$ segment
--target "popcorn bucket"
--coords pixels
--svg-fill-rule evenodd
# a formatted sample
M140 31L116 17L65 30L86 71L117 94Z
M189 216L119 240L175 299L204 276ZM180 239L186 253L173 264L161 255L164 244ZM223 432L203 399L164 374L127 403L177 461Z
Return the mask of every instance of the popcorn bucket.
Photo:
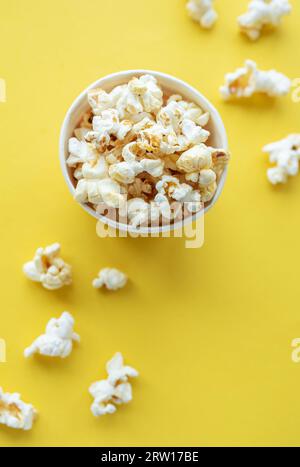
M61 129L59 147L60 161L64 178L71 193L74 197L76 183L71 170L66 163L69 154L68 149L68 143L79 123L84 113L90 109L87 97L89 91L95 88L103 88L107 93L117 86L128 83L134 77L139 77L146 74L154 76L166 95L179 94L186 100L194 103L210 114L210 119L206 128L210 131L211 135L208 141L209 145L218 148L228 149L228 140L223 122L216 108L197 90L185 82L174 77L160 72L147 70L131 70L114 73L101 78L86 88L75 100L67 112ZM226 166L218 182L217 190L213 198L210 202L206 203L204 209L177 222L176 220L172 223L161 225L137 228L122 222L114 220L98 212L89 203L80 203L84 210L92 216L115 230L127 232L138 235L145 234L150 236L173 231L195 221L214 206L222 191L224 186L227 174L227 166Z

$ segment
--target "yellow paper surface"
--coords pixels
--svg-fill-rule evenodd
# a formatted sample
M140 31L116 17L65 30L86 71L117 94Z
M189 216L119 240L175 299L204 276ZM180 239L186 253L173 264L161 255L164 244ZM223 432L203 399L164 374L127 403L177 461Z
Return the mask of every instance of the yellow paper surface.
M300 103L293 102L291 96L274 101L261 98L245 103L224 104L220 99L218 89L226 72L232 71L250 57L265 69L275 68L293 79L299 77L300 5L293 0L294 13L284 20L281 28L253 44L238 33L236 17L245 11L248 2L232 0L216 1L220 19L212 31L204 31L186 16L184 0L88 0L84 2L77 0L11 0L1 4L0 27L1 52L0 77L5 80L8 93L7 101L0 104L1 140L1 297L0 338L6 341L6 363L0 363L0 385L8 392L19 392L39 410L39 417L31 432L19 432L0 427L0 445L136 445L299 445L300 433L300 365L291 360L291 341L300 335L299 280L300 178L295 176L286 186L273 188L267 180L268 157L260 152L263 145L299 131ZM99 239L96 235L96 223L70 196L59 166L58 143L60 127L66 111L76 96L90 83L111 72L135 68L147 68L172 74L197 87L220 111L227 129L232 153L229 175L221 198L205 220L205 246L200 249L186 249L184 239ZM89 383L105 377L105 362L119 349L128 363L140 370L140 378L133 382L134 402L120 408L115 415L96 420L90 412L91 397L88 392ZM60 315L65 309L73 313L82 342L67 360L23 359L23 350L40 334L51 317ZM74 285L56 292L48 292L22 275L22 263L32 258L36 248L57 241L62 244L62 256L73 265ZM107 266L118 267L130 276L129 286L117 293L98 292L90 286L99 269Z

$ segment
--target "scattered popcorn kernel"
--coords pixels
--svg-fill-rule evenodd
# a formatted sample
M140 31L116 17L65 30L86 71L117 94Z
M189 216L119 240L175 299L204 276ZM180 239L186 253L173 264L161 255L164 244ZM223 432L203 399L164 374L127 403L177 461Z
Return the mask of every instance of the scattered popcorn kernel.
M291 86L291 80L281 73L274 70L264 71L259 70L255 62L247 59L243 68L238 68L235 72L227 74L225 77L225 84L219 89L224 100L227 100L233 97L238 98L248 98L258 93L263 93L271 97L283 96L289 93Z
M117 290L124 287L127 282L127 276L123 273L116 269L112 268L103 268L99 273L97 278L93 280L92 284L94 288L98 289L104 286L109 290Z
M292 8L288 0L252 0L249 4L247 12L238 18L238 23L242 32L246 34L250 39L255 41L260 37L263 30L277 27L280 23L283 16L287 15L291 12Z
M0 424L6 425L8 427L16 429L29 430L32 428L33 422L36 418L37 412L31 404L24 403L20 398L20 394L16 393L4 393L1 387L0 390Z
M107 363L106 368L108 375L107 379L96 382L91 385L89 389L90 394L94 397L94 401L91 406L91 410L94 416L97 417L107 414L111 414L117 411L116 405L128 403L132 400L132 389L131 385L128 381L128 377L138 377L138 372L133 368L128 366L124 366L122 353L116 353L114 357Z
M225 150L207 146L210 133L205 127L209 124L210 114L193 102L186 101L181 95L169 95L167 88L165 93L155 77L148 75L132 78L128 83L117 87L108 92L98 88L90 91L87 96L90 109L83 114L82 119L69 142L69 156L66 163L72 172L75 190L74 198L81 203L88 203L97 211L99 205L106 204L108 208L119 209L119 214L127 212L127 223L134 228L162 223L164 215L169 213L170 222L174 222L179 202L183 213L183 203L190 203L192 212L202 204L200 186L204 179L205 171L200 181L200 173L203 169L215 172L210 179L218 182L229 160L229 154ZM203 12L209 14L211 2L197 2L208 8ZM177 200L177 207L172 209L173 202Z
M208 29L212 27L217 20L218 16L216 12L213 7L213 0L189 0L187 4L187 10L192 19L200 23L201 27Z
M114 355L114 357L106 364L106 370L108 374L108 380L111 384L115 385L119 381L123 382L127 382L129 377L133 378L138 376L138 371L133 368L129 366L124 365L124 360L122 354L119 352Z
M45 333L38 337L24 352L24 356L27 358L36 353L46 356L65 358L72 352L73 345L73 341L80 342L80 338L79 335L73 332L74 320L71 314L67 312L64 312L59 319L53 318L47 323Z
M299 172L300 148L300 134L291 134L286 138L274 143L268 144L263 148L263 152L268 153L270 157L270 162L277 165L269 169L268 168L267 176L269 180L273 185L285 183L287 182L289 176L296 176Z
M288 177L287 172L283 169L277 166L267 170L267 177L271 184L275 185L279 184L283 184L287 182L288 181Z
M64 262L59 256L61 247L59 243L56 243L45 248L38 248L32 261L26 263L23 267L23 271L27 278L33 281L42 283L43 287L49 290L56 290L66 285L70 285L72 281L71 272L71 266Z

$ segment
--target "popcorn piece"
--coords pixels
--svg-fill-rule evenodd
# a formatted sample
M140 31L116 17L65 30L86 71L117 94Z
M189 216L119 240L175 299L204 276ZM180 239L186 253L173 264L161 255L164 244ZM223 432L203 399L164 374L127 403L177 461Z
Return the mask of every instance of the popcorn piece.
M156 188L157 192L162 194L166 194L171 197L173 193L176 188L179 188L180 184L179 180L176 177L164 175L160 181L156 184Z
M157 123L161 123L163 127L168 128L177 133L179 132L185 121L186 130L187 132L191 131L187 124L195 131L195 127L189 123L190 121L199 126L202 127L206 126L209 120L209 113L204 113L202 109L197 106L193 103L189 103L185 101L179 96L181 100L174 100L174 96L171 96L168 101L166 106L161 109L157 115Z
M210 135L209 131L206 130L201 128L201 127L196 125L192 120L185 119L182 123L182 132L185 137L186 137L188 142L195 145L206 142Z
M139 144L135 142L132 142L123 147L122 154L123 159L127 162L131 162L136 161L137 157L144 154L146 152L144 151L143 151Z
M185 175L185 179L189 182L193 183L197 183L199 180L199 178L200 172L193 172L189 173L186 173Z
M202 202L205 203L210 202L213 198L217 190L217 183L215 182L210 185L206 186L200 186L200 193Z
M217 175L219 177L224 170L228 163L230 159L230 156L229 152L223 149L213 149L212 154L212 159L213 169Z
M55 243L45 248L38 248L33 260L26 263L23 267L23 272L30 280L41 283L43 287L49 290L56 290L66 285L70 285L72 281L71 274L71 266L64 262L59 256L61 247L59 243Z
M251 40L257 40L261 35L264 28L277 27L280 23L283 16L287 15L291 12L292 8L288 0L252 0L249 4L247 12L238 18L238 23L242 32L246 34Z
M163 176L161 181L156 184L156 188L159 194L165 195L166 194L173 199L182 203L187 203L187 207L190 212L198 211L202 208L201 202L201 198L200 193L196 192L190 185L184 184L180 184L179 180L175 177L169 176Z
M196 191L197 190L192 190L186 197L184 201L186 204L187 208L189 212L194 213L200 211L203 207L203 202L200 192ZM201 187L200 190L201 192Z
M138 377L138 372L133 368L128 366L124 366L122 353L116 353L114 357L107 363L106 368L108 374L108 378L94 383L90 386L89 391L94 398L94 402L91 406L91 410L94 416L97 417L107 414L111 414L117 411L116 405L130 402L132 399L132 389L131 385L128 381L128 377Z
M103 111L100 116L95 116L93 119L93 130L88 132L85 136L86 141L94 143L94 145L100 152L104 152L107 148L111 142L111 137L114 136L119 140L123 141L132 128L132 123L128 120L120 121L117 110L115 109L109 109Z
M142 170L154 177L157 178L163 175L164 163L162 160L158 159L150 159L144 158L146 159L142 159L140 163Z
M283 169L279 167L274 167L267 170L267 177L271 184L275 185L279 184L283 184L287 182L288 178L287 172Z
M0 423L14 429L30 430L37 415L37 412L31 404L28 404L22 401L19 393L5 393L0 387Z
M159 211L164 218L167 219L171 220L172 218L172 213L170 204L168 198L164 194L160 193L159 193L155 196L154 201L156 206L158 207Z
M116 269L112 268L103 268L99 273L97 278L93 280L92 284L94 288L98 289L104 286L109 290L117 290L124 287L127 282L127 276L123 273Z
M163 95L162 91L158 85L156 78L150 75L145 75L138 78L134 78L128 83L129 99L130 103L130 93L134 96L139 100L141 105L142 111L151 113L152 112L156 113L161 107L163 102ZM124 108L130 113L139 113L129 107Z
M274 143L267 145L263 148L263 152L270 154L270 162L277 165L276 166L268 170L267 175L270 182L275 185L278 184L286 183L289 176L296 176L299 171L300 149L300 134L291 134L286 138Z
M127 213L130 225L136 228L144 224L148 224L150 219L150 206L144 199L140 198L133 198L128 201L127 206Z
M187 4L187 9L189 14L195 21L199 22L202 27L208 29L212 27L217 20L218 16L216 12L213 7L213 0L189 0Z
M79 140L80 141L85 141L85 137L89 132L91 129L92 128L79 127L81 128L76 128L74 131L75 138Z
M69 167L76 167L77 164L82 163L88 162L95 161L97 157L97 153L90 144L84 141L80 141L74 137L69 139L69 152L70 154L66 162Z
M109 173L110 177L120 183L129 184L133 183L137 175L141 173L143 169L140 163L135 161L130 162L121 162L110 166Z
M150 75L144 75L139 78L134 78L126 85L116 87L109 95L101 89L96 89L90 92L88 96L88 99L95 115L99 115L104 111L115 107L121 120L133 114L137 114L145 112L157 112L161 107L163 94L154 77Z
M121 85L123 86L118 86L113 89L110 93L105 92L102 88L96 88L88 92L88 102L92 109L94 115L100 115L103 111L114 108L124 92L125 92L127 85Z
M193 173L201 170L202 169L211 167L212 163L212 150L204 144L200 144L195 146L187 151L183 152L177 161L176 165L177 165L178 169L186 173Z
M227 74L225 77L225 84L219 89L224 100L227 100L233 97L240 98L248 98L257 93L263 93L271 97L287 95L290 90L291 84L291 80L284 75L274 70L266 71L262 71L258 70L256 63L250 60L246 60L244 68L238 68L235 72Z
M111 207L118 208L122 206L126 200L125 196L121 192L121 187L116 181L109 178L99 180L95 179L80 179L76 187L75 194L75 199L79 202L83 203L87 201L91 203L96 204L104 203Z
M127 382L129 377L133 378L138 376L138 371L133 368L129 366L124 366L124 360L122 354L118 352L114 356L106 365L106 370L108 374L108 380L111 384L115 385L119 381L123 382Z
M36 353L46 356L65 358L70 355L73 347L73 341L80 342L80 338L79 335L73 332L74 320L71 314L67 312L63 312L60 318L52 318L48 323L46 327L45 333L38 337L29 347L25 349L24 353L25 359Z

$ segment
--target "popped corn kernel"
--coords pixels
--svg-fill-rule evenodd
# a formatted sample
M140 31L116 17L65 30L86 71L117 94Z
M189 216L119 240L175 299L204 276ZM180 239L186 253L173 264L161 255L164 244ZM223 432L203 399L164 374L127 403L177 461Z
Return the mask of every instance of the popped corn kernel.
M210 132L195 124L192 120L186 119L182 121L182 131L183 135L187 138L188 143L195 144L195 145L206 142L210 135Z
M149 222L150 215L149 213L150 205L142 198L133 198L128 201L127 206L127 212L129 223L131 226L135 227L135 228L143 225Z
M140 161L140 165L143 171L156 178L157 178L163 175L164 166L164 162L162 160L158 159L149 159L145 158Z
M94 400L91 406L91 410L94 416L97 417L107 414L115 413L117 409L116 406L121 404L128 403L132 400L132 389L131 385L128 381L128 377L138 377L138 372L133 368L128 366L124 366L124 362L122 354L118 352L114 356L106 365L106 370L108 374L107 379L101 380L92 384L89 389L90 394L93 396Z
M238 98L248 98L258 93L262 93L272 97L283 96L289 93L291 86L291 80L283 74L274 70L266 71L262 71L257 68L257 64L251 60L246 60L244 67L238 68L235 72L227 74L225 77L225 84L219 89L224 100L227 100L233 97Z
M215 183L216 181L216 174L213 170L209 169L204 169L200 171L199 182L199 186L202 187L209 186Z
M92 284L94 288L98 289L104 286L109 290L117 290L124 287L127 282L127 276L120 271L114 268L105 268L100 270L97 278L93 280Z
M46 356L65 358L69 356L72 351L73 345L73 341L80 342L80 338L78 334L73 332L74 323L74 319L71 314L67 312L63 312L60 318L52 318L48 323L45 330L45 333L39 336L30 346L25 349L24 353L25 359L36 353Z
M159 195L166 195L173 199L182 203L187 203L187 207L190 212L196 212L200 210L202 206L200 193L194 190L192 186L180 182L176 177L168 176L163 176L161 181L160 181L155 185Z
M201 198L202 202L206 203L211 201L213 198L217 190L217 183L215 182L210 185L206 186L200 186L200 190Z
M94 204L99 204L103 202L111 207L118 208L123 205L126 200L125 196L121 192L121 188L119 184L114 180L110 178L106 178L98 180L96 179L88 179L82 178L78 183L76 187L75 194L75 199L78 201L83 203L87 201Z
M183 152L178 159L176 164L178 169L186 173L193 173L202 169L211 167L212 163L212 150L204 144L200 144L195 146L187 151Z
M59 243L55 243L45 248L38 248L32 261L27 262L23 267L23 271L27 278L33 281L41 283L43 287L49 290L56 290L66 285L70 285L72 281L71 272L71 266L64 262L59 256L61 248Z
M263 152L268 153L272 164L276 164L276 166L268 169L267 174L268 179L273 185L286 183L289 176L296 176L299 172L300 148L300 134L292 134L287 137L277 142L266 145L263 149Z
M33 422L37 416L37 412L35 408L30 404L23 402L19 393L4 393L3 389L0 386L0 424L6 425L8 427L16 429L29 430L32 428Z
M213 0L189 0L187 4L187 10L189 14L195 21L199 22L202 27L208 29L212 27L215 23L218 18L217 14L213 7Z
M134 78L129 82L128 87L129 92L130 92L139 99L140 103L141 103L142 111L151 113L152 112L157 112L161 108L163 101L163 93L159 86L158 87L157 81L153 76L149 75L145 75L138 78ZM133 111L132 113L137 113L139 112Z
M276 166L277 167L273 167L267 170L267 177L271 184L275 185L280 184L285 184L288 180L288 175L286 171L280 167Z
M253 41L257 40L261 35L264 29L277 27L280 23L283 16L287 15L291 12L292 8L288 0L251 0L248 6L248 11L244 14L238 17L238 23L242 32L246 34Z
M143 169L140 163L135 161L129 162L120 162L116 164L111 165L109 169L109 174L112 179L117 181L117 182L125 184L129 184L133 183L137 175L141 173Z
M129 120L124 120L120 121L118 113L116 109L108 109L101 112L101 115L93 117L93 129L85 135L85 140L95 145L93 146L102 152L104 152L110 144L113 136L114 137L121 141L125 139L125 138L131 130L133 125Z
M77 164L82 163L94 161L97 159L97 153L93 147L85 141L81 141L74 137L69 139L69 152L70 154L66 162L69 167L76 167Z
M228 163L230 159L230 156L229 152L222 149L213 149L212 154L212 167L215 172L219 177L224 170Z

